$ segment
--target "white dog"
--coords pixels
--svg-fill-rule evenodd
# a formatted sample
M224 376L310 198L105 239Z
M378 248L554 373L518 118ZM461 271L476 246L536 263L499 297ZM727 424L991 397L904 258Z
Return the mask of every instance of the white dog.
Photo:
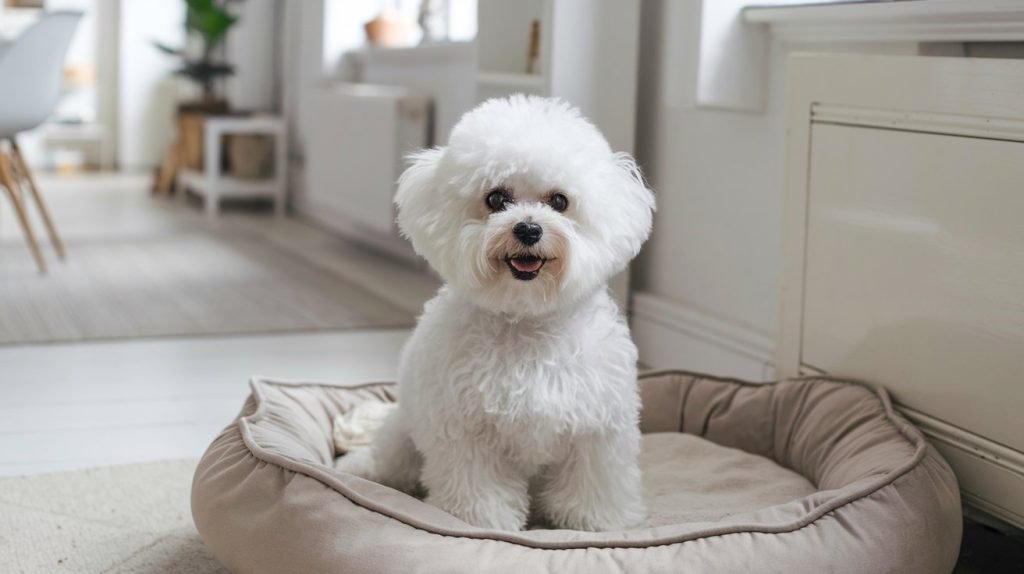
M372 447L373 479L410 493L425 486L427 501L477 527L512 530L525 528L533 494L536 511L556 527L583 530L620 530L639 523L645 515L637 457L640 447L636 374L637 353L625 321L607 291L607 282L637 254L650 232L654 199L629 155L613 152L597 129L572 108L559 100L517 96L486 102L465 115L453 130L448 146L419 152L400 180L396 200L401 230L447 283L425 309L403 353L399 369L399 406L379 430Z

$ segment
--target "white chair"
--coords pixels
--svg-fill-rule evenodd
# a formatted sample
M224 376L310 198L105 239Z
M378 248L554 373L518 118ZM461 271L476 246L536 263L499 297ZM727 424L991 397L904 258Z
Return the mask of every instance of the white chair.
M0 130L0 142L9 141L9 150L0 149L0 182L11 199L26 239L40 271L46 273L46 264L32 230L21 189L22 180L36 203L55 249L60 258L64 258L64 248L16 141L17 134L38 127L53 113L59 101L61 91L63 62L74 31L81 17L81 12L46 12L0 53Z

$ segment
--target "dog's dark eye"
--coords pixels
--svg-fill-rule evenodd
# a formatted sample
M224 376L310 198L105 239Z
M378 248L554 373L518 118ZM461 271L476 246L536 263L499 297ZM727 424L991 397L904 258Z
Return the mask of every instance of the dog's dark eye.
M549 206L553 209L558 212L562 212L566 210L569 206L569 202L568 198L564 195L560 193L555 193L557 194L552 195L548 201Z
M494 190L486 196L486 205L493 211L503 211L508 203L511 201L506 192L500 189L498 190Z

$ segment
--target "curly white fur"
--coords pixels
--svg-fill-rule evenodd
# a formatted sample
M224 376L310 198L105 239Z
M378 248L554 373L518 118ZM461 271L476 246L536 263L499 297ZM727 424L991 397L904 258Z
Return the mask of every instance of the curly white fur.
M365 473L384 483L409 492L425 487L429 502L480 528L522 530L531 506L556 527L583 530L619 530L635 525L645 517L637 458L640 445L636 375L637 352L623 317L607 292L607 282L635 256L650 232L654 199L629 155L614 153L599 132L573 108L558 100L516 96L486 102L465 115L454 129L448 146L420 152L400 180L397 196L400 228L447 283L426 307L402 356L399 371L399 408L386 421L374 441L371 470ZM532 280L517 279L509 258L527 256L545 261ZM525 245L512 230L521 221L540 225L544 233L535 245ZM488 208L487 195L497 189L507 194L510 202L498 211ZM568 208L560 212L551 198L557 192L568 198Z

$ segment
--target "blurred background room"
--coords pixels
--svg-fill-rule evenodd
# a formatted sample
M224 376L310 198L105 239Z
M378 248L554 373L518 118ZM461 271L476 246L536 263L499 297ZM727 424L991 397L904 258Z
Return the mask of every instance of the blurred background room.
M441 284L396 230L393 194L408 152L444 143L460 115L485 99L519 93L558 96L581 108L617 150L634 154L659 200L653 234L637 261L611 287L630 320L643 367L677 367L762 381L790 372L778 368L787 272L784 263L788 57L795 52L1024 58L1024 5L975 10L968 1L849 2L829 7L804 7L797 1L674 0L0 0L0 477L23 477L75 470L74 480L55 478L69 493L109 487L149 501L131 473L149 471L176 505L186 495L195 460L238 410L252 376L354 382L394 379L400 350L424 304ZM59 512L25 503L36 484L0 478L0 509L14 523L60 526ZM135 529L150 537L118 546L75 571L100 571L124 562L170 528L183 546L197 542L185 509L167 526ZM54 534L52 548L19 558L29 571L73 556L70 548L112 539L109 532L79 530L78 538ZM201 555L182 571L220 571ZM911 6L934 3L947 6L937 16ZM132 472L84 470L139 463ZM1011 551L1023 556L1018 533Z

